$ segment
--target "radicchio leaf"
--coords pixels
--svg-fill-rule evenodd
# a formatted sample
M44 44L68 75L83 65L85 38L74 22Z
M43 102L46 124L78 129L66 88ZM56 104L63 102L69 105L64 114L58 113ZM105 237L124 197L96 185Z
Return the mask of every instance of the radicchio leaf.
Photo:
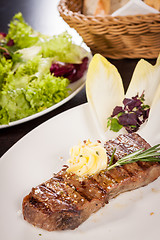
M14 41L15 40L11 39L7 42L7 46L13 46L14 45Z
M4 38L8 35L6 33L2 32L0 32L0 39L3 38Z
M88 63L88 59L86 56L82 61L82 63L80 64L74 64L68 63L56 62L52 63L50 70L50 72L54 74L57 78L58 77L62 76L69 79L71 81L69 82L74 82L81 78L86 70L87 68Z
M10 59L12 58L11 55L9 48L10 46L11 48L14 44L14 41L11 39L7 42L6 38L7 34L3 32L0 32L0 52L6 59Z

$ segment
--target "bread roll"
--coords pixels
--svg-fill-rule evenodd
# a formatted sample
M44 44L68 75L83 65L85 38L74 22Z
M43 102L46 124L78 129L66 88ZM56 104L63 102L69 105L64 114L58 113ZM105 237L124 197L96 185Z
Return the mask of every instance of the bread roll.
M128 0L111 0L110 10L110 14L111 14L117 10L122 7L127 3L130 1Z
M112 14L112 13L120 8L126 4L129 0L84 0L83 3L83 14L88 15L99 15L103 16L107 14Z
M83 5L83 14L88 15L100 15L105 16L103 15L109 14L110 10L110 0L84 0Z

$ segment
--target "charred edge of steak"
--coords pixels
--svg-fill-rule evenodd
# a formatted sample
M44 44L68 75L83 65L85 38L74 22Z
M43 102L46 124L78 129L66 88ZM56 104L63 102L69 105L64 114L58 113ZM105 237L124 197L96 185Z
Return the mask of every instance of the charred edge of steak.
M24 219L28 221L30 223L38 227L49 231L58 230L64 230L67 226L71 229L75 228L79 225L80 221L80 213L78 210L76 211L71 208L67 209L69 210L64 209L57 211L55 210L54 212L49 209L44 203L40 202L36 199L29 195L24 199L23 204L23 209ZM72 221L74 217L75 221Z
M160 175L160 164L156 163L141 162L137 162L118 167L115 168L109 171L105 170L88 178L80 178L74 174L66 172L66 166L52 178L35 188L33 188L29 195L26 196L23 201L23 211L24 219L36 226L49 231L69 229L74 229L87 219L93 212L95 212L112 198L123 192L135 189L139 187L144 186L153 181ZM114 140L111 140L105 143L106 152L110 158L115 147L116 149L114 162L116 161L125 155L142 148L148 149L150 145L136 133L133 134L121 135Z
M66 181L62 179L59 182L59 178L54 177L42 184L32 189L31 193L23 200L23 211L24 219L36 226L44 229L50 231L57 230L74 229L77 227L89 217L91 213L95 212L104 205L104 200L93 199L89 201L78 192L74 187L69 185Z

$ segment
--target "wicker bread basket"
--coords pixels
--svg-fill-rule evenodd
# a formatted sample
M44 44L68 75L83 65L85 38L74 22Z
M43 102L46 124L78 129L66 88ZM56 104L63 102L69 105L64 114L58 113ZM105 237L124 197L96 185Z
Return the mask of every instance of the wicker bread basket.
M99 16L86 16L81 13L83 1L81 0L60 0L58 7L59 12L62 18L68 23L70 27L74 28L82 37L84 41L92 51L94 55L94 53L99 53L106 57L117 59L128 58L156 58L160 51L160 14L135 15L133 16L124 16L114 17L107 15L105 17Z

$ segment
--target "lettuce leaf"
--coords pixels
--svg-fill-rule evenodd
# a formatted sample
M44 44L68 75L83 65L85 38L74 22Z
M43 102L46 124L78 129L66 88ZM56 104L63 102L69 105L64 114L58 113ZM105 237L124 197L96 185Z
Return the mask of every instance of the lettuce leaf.
M24 89L20 89L18 88L13 90L7 91L2 91L0 102L1 108L6 112L8 117L7 119L10 123L10 121L15 121L15 120L23 118L30 115L34 113L32 109L30 107L29 102L26 101ZM3 117L0 122L2 124L7 124L8 122L5 122L5 120Z
M3 124L8 124L9 122L9 117L7 112L6 109L5 109L1 107L0 108L0 123Z
M61 77L56 77L49 72L48 64L50 63L50 58L47 62L47 59L42 59L38 56L33 59L21 64L17 69L16 72L12 71L9 72L4 79L5 79L5 84L3 84L0 96L0 124L6 124L11 121L15 121L22 118L26 117L43 110L57 103L68 96L70 90L66 87L69 85L69 80L65 78ZM38 70L41 69L41 71Z
M10 60L6 60L6 58L4 57L0 59L0 91L2 88L3 84L5 84L6 79L12 68L12 61Z
M34 112L39 112L47 108L52 106L52 105L57 103L68 96L68 90L66 87L68 86L69 82L69 80L65 78L59 78L55 77L49 73L50 74L45 75L40 81L37 81L36 79L32 81L26 89L26 98L27 100L30 104L32 109L36 111Z
M22 13L17 13L13 18L9 25L9 28L8 33L6 38L8 41L13 40L14 44L13 46L7 48L15 50L19 49L28 48L34 46L42 47L41 48L41 53L44 58L52 57L54 60L69 63L81 63L82 59L87 56L86 51L85 51L79 46L75 45L72 41L72 37L66 32L63 33L56 36L57 35L50 37L46 36L32 29L32 27L30 26L25 22L23 18Z
M55 61L58 61L68 63L81 63L83 58L87 56L86 53L86 51L83 51L81 47L74 44L73 44L71 36L66 32L63 33L58 35L51 38L46 39L42 42L37 44L42 47L41 53L44 58L48 57L52 57Z
M33 30L31 26L30 26L25 22L23 18L22 13L18 12L13 18L9 25L9 29L8 31L7 38L8 42L11 38L13 40L15 45L19 48L21 49L24 48L29 47L34 45L39 41L39 37L37 32Z

